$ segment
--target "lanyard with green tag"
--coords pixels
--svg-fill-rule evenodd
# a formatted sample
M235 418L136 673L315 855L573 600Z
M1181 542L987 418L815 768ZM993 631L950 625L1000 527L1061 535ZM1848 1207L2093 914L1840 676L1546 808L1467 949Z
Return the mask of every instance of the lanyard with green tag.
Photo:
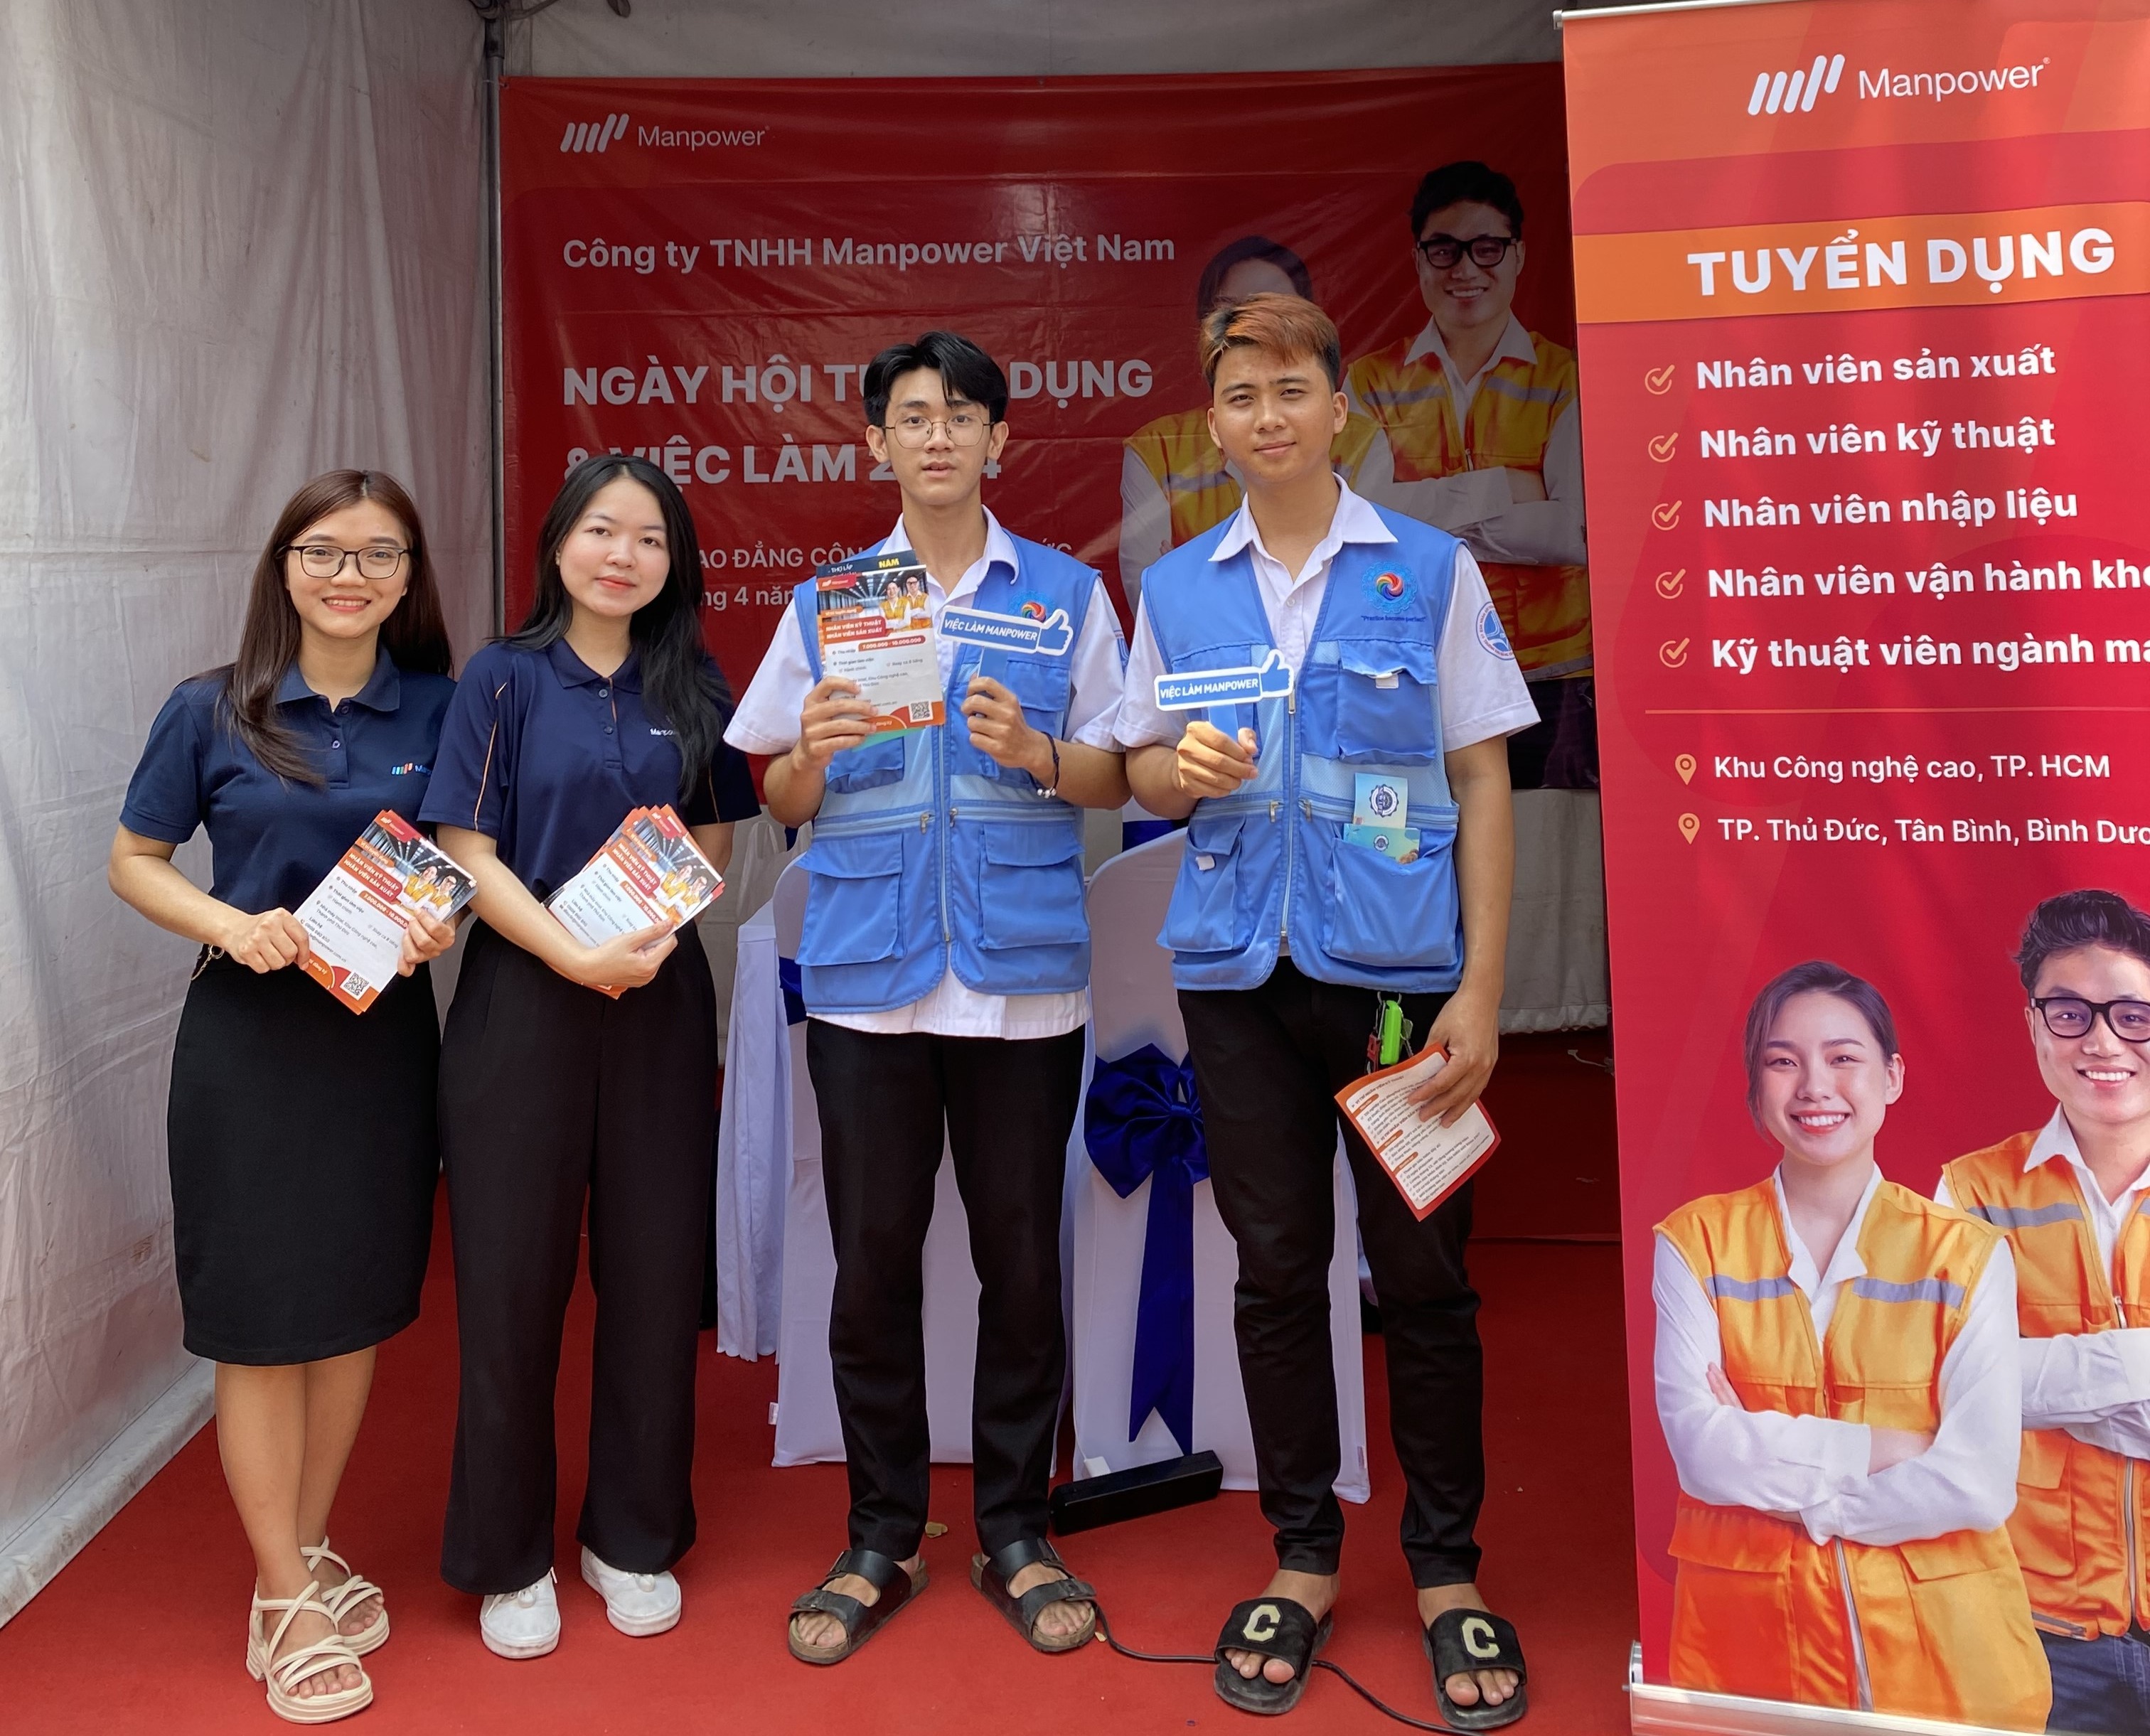
M1415 1023L1405 1016L1400 995L1377 992L1376 1017L1367 1043L1368 1071L1393 1066L1409 1056Z

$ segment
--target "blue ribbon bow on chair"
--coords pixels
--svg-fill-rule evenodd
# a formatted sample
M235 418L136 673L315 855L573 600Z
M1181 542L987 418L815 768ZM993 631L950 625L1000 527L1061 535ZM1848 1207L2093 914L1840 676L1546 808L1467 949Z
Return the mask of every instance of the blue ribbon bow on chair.
M1209 1173L1198 1093L1192 1066L1174 1062L1152 1044L1124 1057L1096 1062L1088 1098L1085 1136L1091 1162L1121 1199L1128 1198L1147 1177L1151 1181L1133 1361L1128 1439L1133 1440L1153 1409L1163 1419L1184 1453L1191 1452L1194 1370L1193 1189Z
M802 1022L808 1017L803 997L803 987L800 966L795 959L779 956L778 971L780 989L785 1007L787 1024L794 1025Z

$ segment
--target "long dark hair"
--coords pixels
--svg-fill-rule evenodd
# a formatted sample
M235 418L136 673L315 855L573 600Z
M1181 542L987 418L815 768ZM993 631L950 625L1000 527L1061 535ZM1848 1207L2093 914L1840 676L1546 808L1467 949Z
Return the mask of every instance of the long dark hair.
M287 591L285 553L307 529L329 514L366 499L377 502L400 522L408 542L406 591L380 628L379 643L402 671L446 674L452 672L452 657L422 524L409 493L396 479L379 470L338 469L317 476L300 487L282 507L255 565L235 661L209 674L224 683L220 709L226 724L262 766L282 778L320 785L323 775L282 725L276 709L276 691L300 650L302 625Z
M714 763L731 708L729 687L704 647L699 619L702 573L698 538L689 509L676 485L659 467L639 457L601 454L584 459L568 473L539 527L534 600L524 621L507 643L526 649L543 649L564 638L573 618L573 603L558 570L558 552L598 491L623 477L639 483L655 496L665 530L670 568L664 588L629 618L630 642L640 655L643 689L654 715L673 729L682 761L680 800L685 800Z

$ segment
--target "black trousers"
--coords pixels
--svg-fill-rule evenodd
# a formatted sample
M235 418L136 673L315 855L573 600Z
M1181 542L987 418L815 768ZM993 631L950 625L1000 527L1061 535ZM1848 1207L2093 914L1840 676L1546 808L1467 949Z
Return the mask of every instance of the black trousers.
M1471 1220L1468 1183L1421 1224L1335 1105L1332 1093L1362 1075L1377 1002L1374 991L1315 982L1284 958L1263 985L1248 992L1180 991L1178 997L1199 1088L1214 1198L1239 1250L1234 1326L1254 1446L1261 1503L1282 1568L1325 1575L1337 1572L1345 1527L1333 1486L1340 1470L1339 1428L1330 1325L1328 1273L1335 1236L1331 1168L1340 1123L1355 1183L1361 1237L1380 1307L1394 1445L1406 1481L1401 1540L1416 1586L1425 1587L1474 1580L1481 1554L1472 1535L1485 1490L1481 1426L1482 1358L1464 1253ZM1408 994L1403 1005L1422 1040L1446 997Z
M553 1408L565 1310L574 1284L585 1201L596 1315L588 1480L577 1535L600 1559L625 1572L667 1570L695 1539L690 1483L698 1321L708 1220L717 1053L714 990L698 935L689 928L652 982L614 1000L574 984L482 925L474 928L442 1041L440 1122L455 1255L462 1382L442 1557L443 1578L467 1593L511 1592L538 1581L553 1563L557 1462Z
M981 1289L972 1406L974 1510L980 1546L989 1553L1047 1532L1050 1465L1067 1368L1059 1246L1066 1148L1077 1113L1084 1047L1083 1032L1032 1041L859 1032L813 1018L808 1025L808 1060L820 1120L824 1178L837 1268L829 1340L850 1481L849 1544L906 1560L919 1550L928 1513L930 1449L922 1320L922 1249L931 1218L946 1126Z

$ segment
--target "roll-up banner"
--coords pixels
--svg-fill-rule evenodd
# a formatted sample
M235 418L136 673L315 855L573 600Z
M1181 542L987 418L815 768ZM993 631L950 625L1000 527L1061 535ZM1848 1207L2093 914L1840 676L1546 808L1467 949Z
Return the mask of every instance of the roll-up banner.
M2133 1188L2150 1148L2150 6L2079 0L1819 0L1566 14L1565 43L1618 1082L1643 1642L1638 1720L1679 1721L1679 1690L2017 1729L2147 1729L2136 1630L2150 1617L2150 1194ZM1782 1706L1751 1723L1720 1704L1711 1729L1784 1728Z
M1120 595L1151 561L1229 515L1239 491L1207 434L1194 331L1199 301L1265 289L1310 292L1338 320L1359 407L1336 455L1358 487L1467 535L1490 509L1485 489L1447 478L1475 463L1542 476L1548 432L1575 401L1560 71L1552 64L1299 75L948 80L509 81L502 98L507 620L527 608L538 525L563 474L583 454L612 450L648 454L682 485L701 537L707 637L736 690L750 678L791 587L815 567L886 537L900 510L895 482L876 478L862 434L861 370L880 349L939 326L970 335L999 359L1012 384L1011 442L987 480L987 504L1016 532L1074 551ZM1492 459L1444 428L1445 393L1411 218L1421 179L1455 159L1481 159L1513 179L1526 214L1527 260L1490 279L1537 353L1524 406ZM1588 668L1587 592L1579 568L1519 565L1512 555L1499 594L1526 669L1562 674ZM1572 601L1557 633L1526 630Z

